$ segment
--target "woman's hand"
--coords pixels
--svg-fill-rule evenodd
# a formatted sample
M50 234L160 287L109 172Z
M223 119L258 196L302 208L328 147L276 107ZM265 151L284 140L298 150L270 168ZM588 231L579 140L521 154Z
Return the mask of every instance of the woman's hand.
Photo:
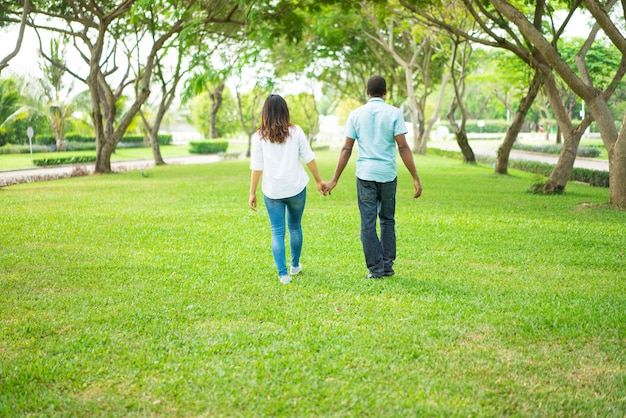
M251 194L249 198L249 205L252 210L255 211L257 210L257 199L255 194Z
M319 181L318 183L317 181L317 186L318 190L322 195L326 196L326 183L323 181Z

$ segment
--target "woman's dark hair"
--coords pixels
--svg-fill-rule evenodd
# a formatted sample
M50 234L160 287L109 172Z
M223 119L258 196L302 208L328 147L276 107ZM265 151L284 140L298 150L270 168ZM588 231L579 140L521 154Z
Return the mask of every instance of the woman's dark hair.
M272 94L265 101L261 116L261 123L258 130L261 138L269 141L273 143L284 143L289 136L289 129L292 125L290 121L290 116L286 101L280 95Z
M367 90L370 96L375 97L383 97L386 92L386 82L384 78L379 76L372 76L368 81L367 86Z

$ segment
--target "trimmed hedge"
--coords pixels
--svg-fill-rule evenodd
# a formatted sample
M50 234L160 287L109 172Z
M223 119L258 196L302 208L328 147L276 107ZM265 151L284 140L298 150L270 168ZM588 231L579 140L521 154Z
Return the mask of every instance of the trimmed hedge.
M591 186L602 187L609 187L609 173L606 171L574 167L570 176L570 181L576 181L590 184ZM509 160L508 167L549 177L554 169L555 165L542 162L527 160ZM437 155L458 159L462 159L462 155L460 151L451 151L434 148L428 148L427 153ZM495 163L496 159L490 157L480 156L476 156L477 160L482 163L491 164Z
M501 133L505 134L510 125L510 123L505 120L483 120L484 126L480 127L477 120L468 120L465 127L467 133ZM452 130L449 121L443 120L439 122L438 126L444 126L448 128L452 133Z
M47 166L67 164L88 163L96 161L96 156L74 156L72 157L54 158L34 159L33 162L35 166Z
M7 144L0 147L0 154L25 154L30 153L30 145L21 145ZM50 152L51 150L50 146L40 145L32 145L32 152L35 153L46 152Z
M222 153L227 151L228 145L228 141L192 141L189 143L190 147L189 152L195 154L209 154Z
M66 142L81 143L91 143L95 144L95 136L84 136L79 134L69 133L64 138ZM56 143L55 135L36 135L33 139L34 143L42 145L55 145ZM143 135L125 135L119 143L130 144L138 144L143 145L144 139ZM172 143L174 137L170 134L159 134L157 138L160 145L168 145Z
M562 144L531 145L526 144L514 143L513 145L513 149L533 152L537 152L551 154L560 154L562 148ZM579 146L577 152L577 156L586 157L597 157L601 155L601 151L598 147L588 146Z

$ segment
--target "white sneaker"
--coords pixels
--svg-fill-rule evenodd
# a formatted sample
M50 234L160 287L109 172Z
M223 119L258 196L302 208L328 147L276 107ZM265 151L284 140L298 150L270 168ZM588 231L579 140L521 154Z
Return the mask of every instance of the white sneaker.
M292 278L290 275L284 275L279 277L280 282L284 284L287 284L291 282Z
M302 266L300 263L298 266L294 267L295 266L290 266L290 274L293 275L297 275L302 270Z

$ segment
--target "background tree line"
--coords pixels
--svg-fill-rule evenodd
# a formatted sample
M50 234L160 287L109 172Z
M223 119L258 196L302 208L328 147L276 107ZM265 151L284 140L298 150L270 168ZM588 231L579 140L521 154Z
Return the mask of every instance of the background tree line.
M581 137L589 127L600 133L609 157L611 203L626 207L626 132L624 126L624 84L626 41L615 22L624 22L624 8L620 2L583 0L558 2L393 0L349 2L329 0L273 1L177 0L88 2L83 0L57 2L30 0L5 2L0 9L0 23L21 28L19 38L11 40L19 50L23 30L32 30L54 40L50 45L39 45L43 77L40 93L34 93L30 124L36 119L57 135L57 149L62 149L64 132L90 128L94 134L97 152L96 172L110 172L110 156L126 132L138 126L150 135L156 163L162 163L155 138L169 110L179 97L200 130L210 138L242 133L251 138L264 96L282 80L314 80L318 87L295 92L290 99L296 122L304 127L313 141L323 115L343 113L365 99L364 85L370 74L383 74L389 81L387 101L403 108L412 128L413 151L424 153L432 132L443 121L452 130L467 163L476 161L467 136L478 120L505 120L505 131L495 171L505 175L512 146L521 131L541 128L564 143L558 164L545 186L546 193L565 189ZM5 139L25 129L17 111L27 103L26 81L13 78L2 80L0 119ZM579 38L565 38L563 34L580 11L586 13L592 26L576 28ZM66 62L64 48L70 48L82 58L77 62ZM69 83L75 95L58 93L71 90L61 82ZM85 115L80 123L67 115ZM11 54L1 62L10 63Z

